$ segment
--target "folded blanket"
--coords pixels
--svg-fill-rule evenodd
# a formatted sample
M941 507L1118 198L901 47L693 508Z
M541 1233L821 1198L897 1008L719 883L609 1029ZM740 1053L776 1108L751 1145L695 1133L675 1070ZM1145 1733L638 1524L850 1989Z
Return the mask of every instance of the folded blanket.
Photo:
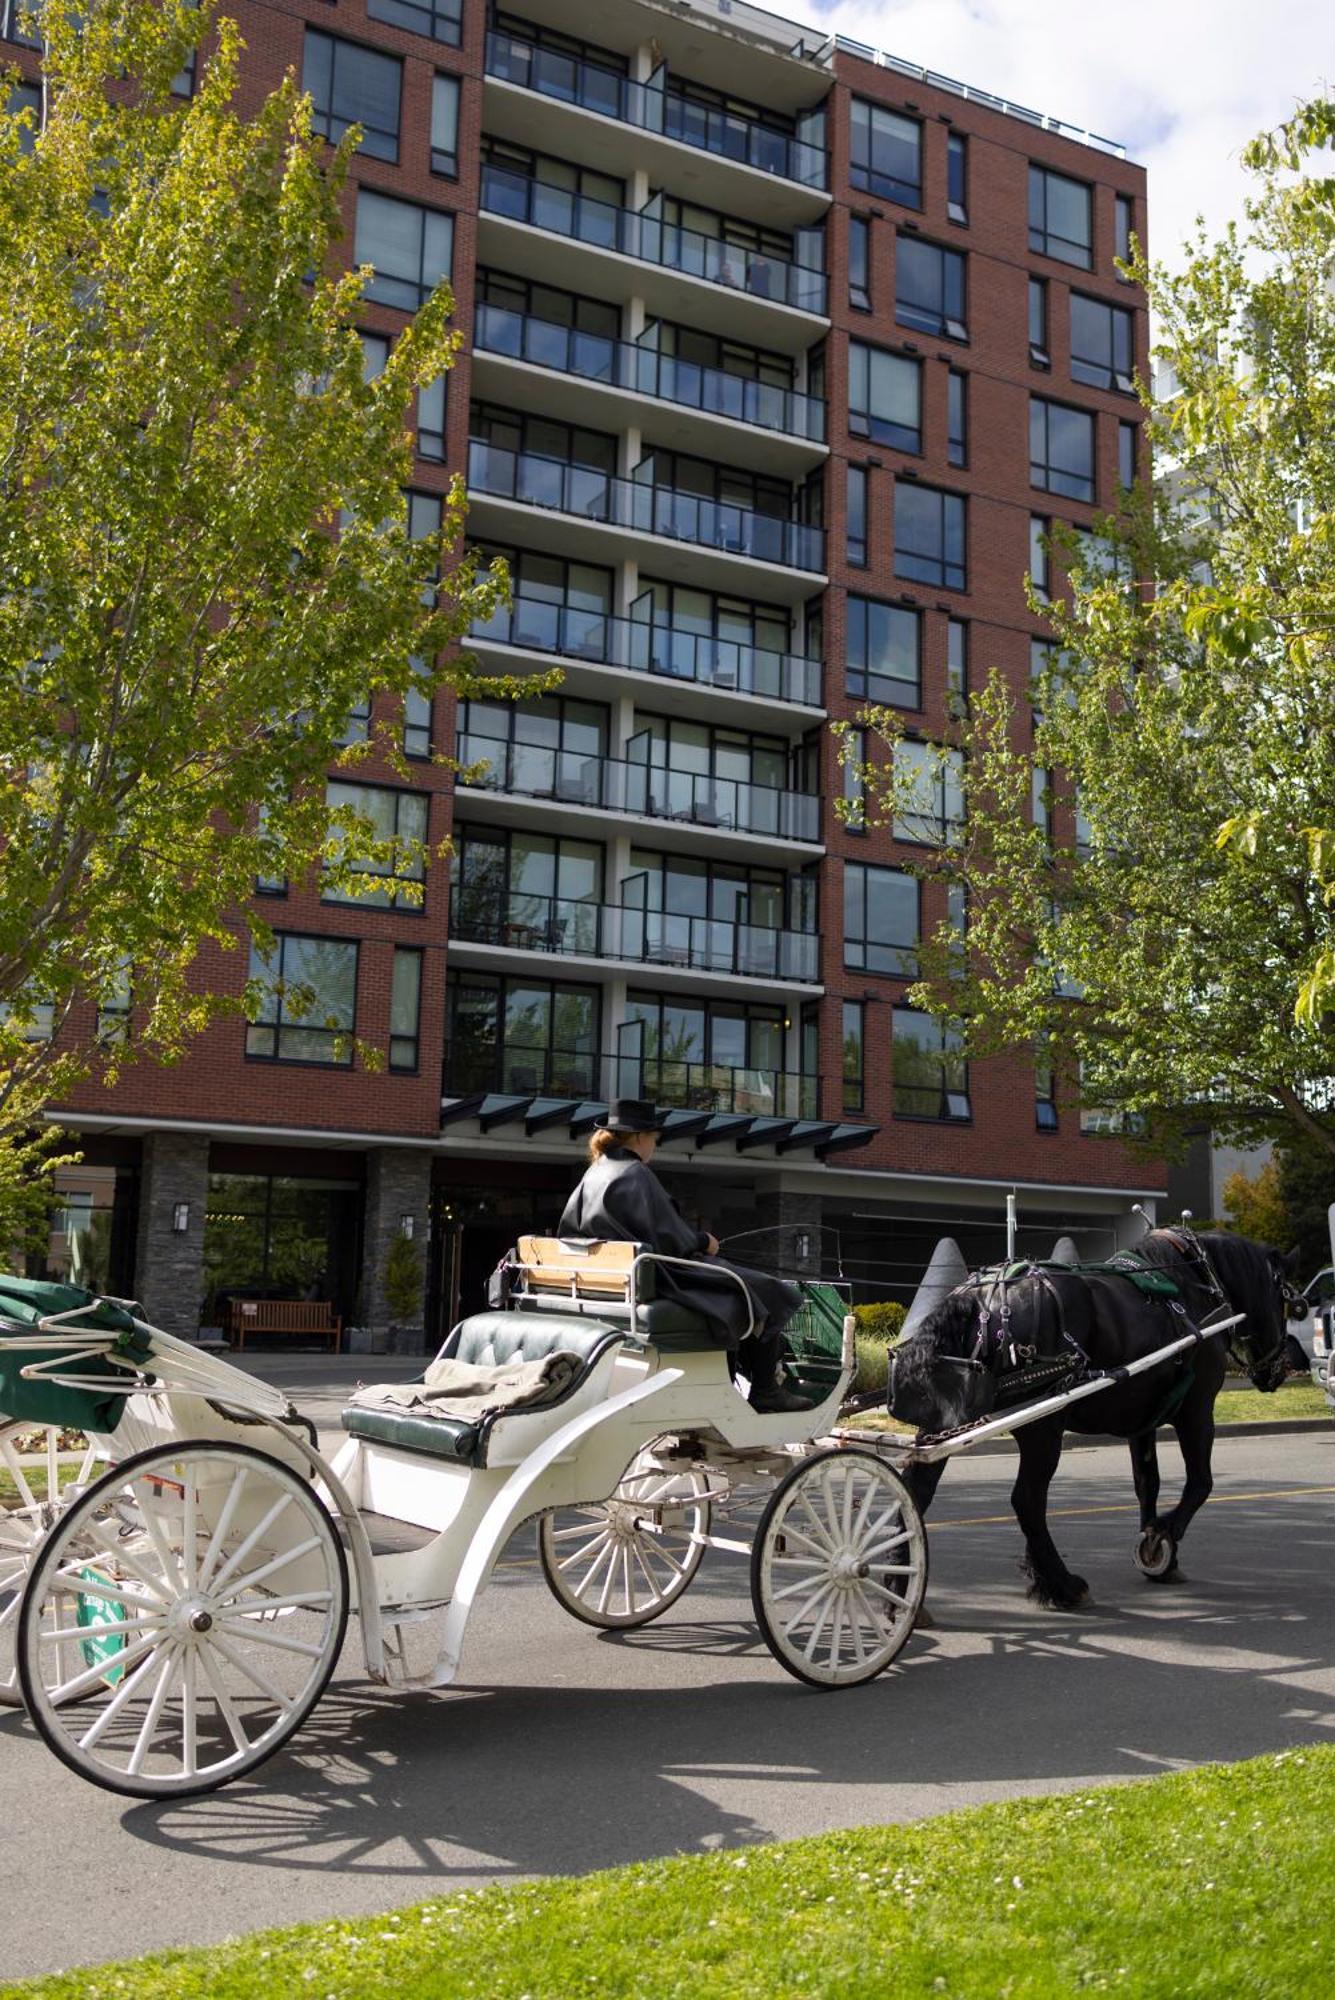
M585 1364L575 1353L558 1351L531 1361L516 1360L485 1366L444 1358L432 1362L421 1383L358 1386L350 1400L354 1407L390 1410L427 1416L460 1417L471 1420L505 1411L538 1408L560 1399Z

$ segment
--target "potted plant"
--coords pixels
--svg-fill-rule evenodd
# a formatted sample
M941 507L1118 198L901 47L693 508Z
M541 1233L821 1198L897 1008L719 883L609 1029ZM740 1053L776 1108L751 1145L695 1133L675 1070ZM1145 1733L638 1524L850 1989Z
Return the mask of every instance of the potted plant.
M422 1351L424 1332L422 1320L423 1273L421 1254L414 1240L400 1231L391 1240L383 1270L383 1290L390 1314L389 1351L404 1354L416 1354Z

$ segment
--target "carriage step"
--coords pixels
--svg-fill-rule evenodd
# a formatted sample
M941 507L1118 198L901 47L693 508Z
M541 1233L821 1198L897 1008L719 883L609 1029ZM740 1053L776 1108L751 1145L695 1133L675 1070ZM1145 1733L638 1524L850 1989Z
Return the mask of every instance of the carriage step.
M423 1547L436 1539L439 1530L400 1520L379 1513L362 1511L361 1519L369 1538L372 1554L377 1556L410 1552Z

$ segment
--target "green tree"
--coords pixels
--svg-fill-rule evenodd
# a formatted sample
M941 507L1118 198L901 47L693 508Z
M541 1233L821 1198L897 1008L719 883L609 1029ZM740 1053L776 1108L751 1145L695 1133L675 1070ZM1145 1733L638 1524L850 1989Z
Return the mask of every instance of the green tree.
M1051 1044L1060 1072L1104 1113L1104 1125L1169 1147L1205 1114L1219 1133L1243 1142L1285 1137L1335 1152L1335 1046L1315 998L1335 940L1332 912L1310 858L1335 792L1335 180L1300 172L1307 151L1335 129L1335 109L1321 104L1247 155L1256 180L1245 228L1194 245L1180 273L1133 266L1149 295L1173 392L1149 410L1158 464L1177 467L1156 503L1134 493L1090 535L1058 538L1071 589L1030 607L1048 621L1051 643L1035 647L1029 686L993 670L949 739L963 757L964 824L921 871L967 889L968 938L945 926L925 952L919 1000L958 1024L972 1054ZM869 813L881 821L909 810L923 783L923 764L893 753L900 726L883 710L869 718L881 742L864 777Z
M423 1272L421 1255L415 1242L399 1231L393 1238L386 1255L383 1275L384 1293L393 1318L398 1322L411 1323L421 1315Z
M405 492L412 465L408 415L414 391L453 362L450 291L441 283L368 384L355 324L364 275L339 271L340 199L356 131L332 152L310 132L310 108L291 78L248 118L235 105L240 35L223 19L186 102L170 83L209 24L192 0L95 0L42 12L43 109L0 113L0 736L7 762L0 817L0 1221L10 1220L43 1106L92 1069L112 1080L133 1055L172 1061L238 985L222 955L269 934L250 898L256 877L297 877L322 864L357 891L376 887L358 867L396 857L369 819L325 807L327 768L397 751L394 725L348 748L346 719L370 698L470 683L463 667L439 663L472 621L493 609L505 580L457 553L464 499L456 481L437 532L413 538ZM131 989L133 1033L112 1031Z
M1223 1207L1230 1226L1242 1235L1285 1249L1292 1241L1292 1224L1284 1194L1281 1162L1278 1153L1273 1153L1253 1177L1240 1170L1227 1177L1222 1190Z

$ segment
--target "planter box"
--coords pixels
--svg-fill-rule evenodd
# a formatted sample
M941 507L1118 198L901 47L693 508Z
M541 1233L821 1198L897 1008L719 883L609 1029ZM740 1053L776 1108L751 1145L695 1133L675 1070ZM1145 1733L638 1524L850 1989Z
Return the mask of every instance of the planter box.
M384 1353L388 1351L388 1329L381 1327L348 1326L344 1330L343 1341L344 1351L352 1353Z
M388 1346L386 1351L396 1355L421 1356L425 1350L425 1332L423 1326L391 1323L388 1332Z

